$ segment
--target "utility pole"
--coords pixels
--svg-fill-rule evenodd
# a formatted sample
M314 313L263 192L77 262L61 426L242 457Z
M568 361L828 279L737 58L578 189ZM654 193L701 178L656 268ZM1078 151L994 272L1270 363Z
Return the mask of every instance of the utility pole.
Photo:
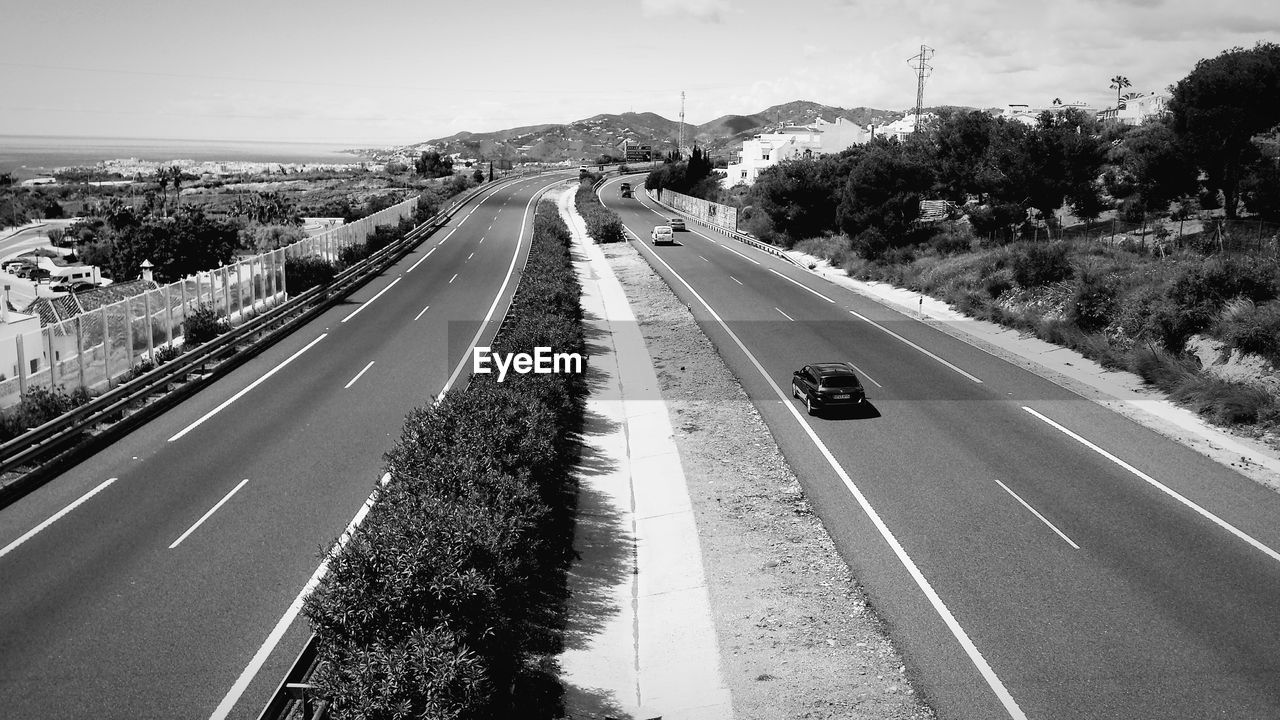
M682 89L681 96L681 108L679 116L679 124L677 148L677 159L683 159L683 135L685 112L685 93Z
M919 54L909 59L910 66L917 72L917 90L915 110L915 121L914 132L920 132L920 116L922 112L925 80L930 75L933 68L927 62L934 56L934 50L922 44Z

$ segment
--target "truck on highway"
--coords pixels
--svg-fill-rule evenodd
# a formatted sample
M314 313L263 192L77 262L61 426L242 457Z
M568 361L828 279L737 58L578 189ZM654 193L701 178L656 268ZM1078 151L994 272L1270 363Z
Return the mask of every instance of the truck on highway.
M628 198L632 197L632 188L630 183L626 182L619 183L619 193L620 197L624 198Z

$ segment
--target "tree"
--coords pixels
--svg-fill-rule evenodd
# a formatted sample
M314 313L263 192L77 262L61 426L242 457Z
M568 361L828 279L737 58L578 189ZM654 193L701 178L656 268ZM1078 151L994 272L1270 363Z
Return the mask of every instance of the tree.
M1127 195L1133 195L1144 212L1162 212L1175 200L1194 193L1197 187L1195 167L1179 143L1177 137L1167 120L1156 119L1139 126L1125 136L1120 145L1116 146L1111 153L1112 162L1117 166L1115 177L1108 177L1108 185L1113 190L1112 195L1118 198Z
M167 214L167 189L169 181L169 172L167 168L157 168L155 178L161 194L161 210L162 214Z
M771 228L782 234L784 244L789 247L802 239L819 236L836 228L836 210L838 206L840 189L849 171L855 153L785 161L762 171L749 191L750 202L757 212L762 212L768 216Z
M1259 43L1252 49L1233 48L1215 58L1200 60L1190 74L1175 85L1169 105L1173 130L1205 176L1208 190L1222 192L1227 218L1237 217L1238 192L1244 169L1255 161L1259 154L1252 138L1280 124L1280 46L1273 43Z
M935 176L927 156L921 152L924 144L876 138L868 144L853 166L842 188L837 213L837 220L842 230L852 238L867 230L878 230L892 247L905 243L912 222L919 216L919 204L934 184Z
M1120 75L1118 75L1110 79L1111 84L1109 87L1116 90L1117 94L1117 108L1120 106L1121 98L1120 94L1123 88L1131 86L1131 83L1127 77Z
M1062 100L1059 98L1055 97L1052 102L1053 106L1058 106L1063 104Z
M433 151L423 151L414 164L416 174L429 178L445 177L453 174L453 159L448 156L442 156L439 152Z
M179 166L175 165L169 168L169 178L174 190L175 198L175 206L181 209L181 203L180 192L182 180L182 170Z
M472 174L474 180L478 183L483 183L485 180L485 172L481 167L477 166Z

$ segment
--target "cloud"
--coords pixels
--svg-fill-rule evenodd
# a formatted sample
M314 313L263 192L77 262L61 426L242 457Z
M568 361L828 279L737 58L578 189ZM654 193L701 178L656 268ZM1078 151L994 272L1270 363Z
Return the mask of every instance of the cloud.
M675 16L689 16L695 19L713 22L721 22L730 9L730 0L641 0L641 6L643 14L650 17Z

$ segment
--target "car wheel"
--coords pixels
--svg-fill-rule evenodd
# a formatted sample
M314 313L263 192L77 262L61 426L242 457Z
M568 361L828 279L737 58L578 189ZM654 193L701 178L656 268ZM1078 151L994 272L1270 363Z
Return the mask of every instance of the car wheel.
M806 407L808 414L812 416L816 414L816 410L812 402L811 398L806 394L805 399Z

